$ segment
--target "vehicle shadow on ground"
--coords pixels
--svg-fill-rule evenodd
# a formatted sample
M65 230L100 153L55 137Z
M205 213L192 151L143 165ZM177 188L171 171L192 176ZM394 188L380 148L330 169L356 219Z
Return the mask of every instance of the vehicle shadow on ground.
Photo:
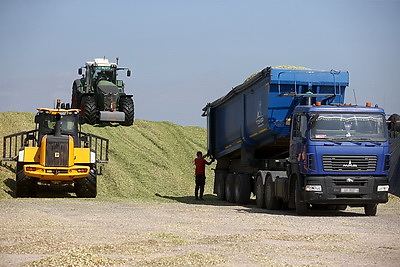
M51 185L53 186L39 184L37 190L37 198L75 198L74 189L72 185ZM8 189L4 189L4 193L5 192L11 196L11 197L16 198L16 182L14 179L8 178L4 180L4 184L8 187Z
M206 200L196 200L194 196L164 196L157 193L155 195L158 197L183 203L188 204L202 205L217 206L230 206L235 207L236 212L243 213L264 214L275 215L298 216L294 209L269 210L260 208L257 207L255 199L251 199L249 203L243 205L232 203L218 199L217 196L210 194L205 195L204 198ZM311 208L306 216L325 217L353 217L366 216L362 213L359 213L352 211L331 210Z

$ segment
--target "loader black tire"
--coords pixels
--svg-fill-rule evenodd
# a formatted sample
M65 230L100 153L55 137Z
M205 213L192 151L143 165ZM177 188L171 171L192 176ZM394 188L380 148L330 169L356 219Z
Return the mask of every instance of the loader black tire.
M129 126L133 124L134 118L134 103L131 97L121 97L119 103L119 111L121 111L125 113L125 121L120 123L121 125L125 126Z
M234 192L234 188L235 176L233 173L229 173L227 176L225 183L225 197L227 201L232 203L235 201Z
M74 182L74 190L78 198L95 198L97 195L97 179L96 170L92 168L88 176L84 178L75 179Z
M36 197L37 195L37 181L33 178L29 177L24 174L23 170L17 170L16 179L16 197Z
M95 98L92 96L83 96L81 102L81 116L80 116L82 125L83 124L86 123L93 125L97 122L97 118L96 105Z
M268 210L276 210L280 208L281 207L282 201L276 197L275 188L272 178L270 174L267 174L265 185L265 205Z
M247 174L239 174L235 176L234 185L234 194L235 202L239 204L246 204L250 201L251 187L250 180Z

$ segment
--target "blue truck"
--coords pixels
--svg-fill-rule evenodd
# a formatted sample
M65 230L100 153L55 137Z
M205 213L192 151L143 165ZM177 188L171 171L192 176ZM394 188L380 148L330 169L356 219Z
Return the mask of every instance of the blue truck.
M388 202L388 173L390 162L388 135L384 110L369 103L365 106L349 105L344 104L345 90L349 83L349 73L341 71L323 71L307 69L293 69L267 67L231 90L228 94L206 105L203 109L203 116L207 117L208 156L217 160L215 171L214 193L221 199L242 204L249 202L252 192L256 197L257 206L269 209L294 208L299 215L306 215L310 208L323 208L344 210L349 206L363 206L366 215L375 216L378 203Z

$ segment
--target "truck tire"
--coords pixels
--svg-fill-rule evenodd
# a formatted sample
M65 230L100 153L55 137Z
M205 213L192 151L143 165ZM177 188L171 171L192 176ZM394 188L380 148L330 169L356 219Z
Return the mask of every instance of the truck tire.
M96 123L97 121L96 103L94 97L92 96L84 96L82 97L81 106L81 115L80 113L81 122L82 124L87 123L92 125Z
M373 204L366 204L364 207L364 209L365 215L370 216L375 216L377 212L377 204L375 203Z
M121 97L119 103L119 111L124 112L125 116L125 121L120 123L121 125L125 126L129 126L133 124L134 118L134 105L133 101L131 97Z
M249 176L245 174L237 174L234 180L234 199L236 203L241 204L246 204L249 202L250 198L251 190L251 186Z
M235 176L233 173L229 173L227 176L225 183L225 197L227 201L232 203L235 201L234 190L234 186Z
M258 208L265 208L265 198L264 200L265 194L265 190L263 182L262 177L259 173L256 177L255 194L256 192L256 204Z
M24 174L23 170L18 170L16 176L16 197L36 197L37 195L37 181L33 178L29 177Z
M308 204L304 202L301 198L301 187L299 179L297 178L294 184L295 184L295 191L294 189L295 197L294 195L296 214L299 215L307 215Z
M219 200L224 200L225 198L225 185L226 173L222 172L217 172L215 176L216 182L215 180L216 186L216 193Z
M78 198L95 198L97 195L97 177L95 169L91 169L88 176L84 178L75 179L74 182L74 190Z
M281 201L280 200L276 198L275 189L275 187L272 178L270 174L267 174L265 185L265 205L267 209L271 210L275 210L279 209L281 205Z

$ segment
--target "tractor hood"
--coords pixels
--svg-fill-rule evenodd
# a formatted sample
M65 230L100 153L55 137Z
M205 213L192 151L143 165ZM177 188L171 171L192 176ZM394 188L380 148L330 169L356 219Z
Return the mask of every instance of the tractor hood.
M119 92L119 90L117 86L113 83L105 80L102 80L98 82L97 86L99 91L101 91L104 95L113 94L118 94Z

